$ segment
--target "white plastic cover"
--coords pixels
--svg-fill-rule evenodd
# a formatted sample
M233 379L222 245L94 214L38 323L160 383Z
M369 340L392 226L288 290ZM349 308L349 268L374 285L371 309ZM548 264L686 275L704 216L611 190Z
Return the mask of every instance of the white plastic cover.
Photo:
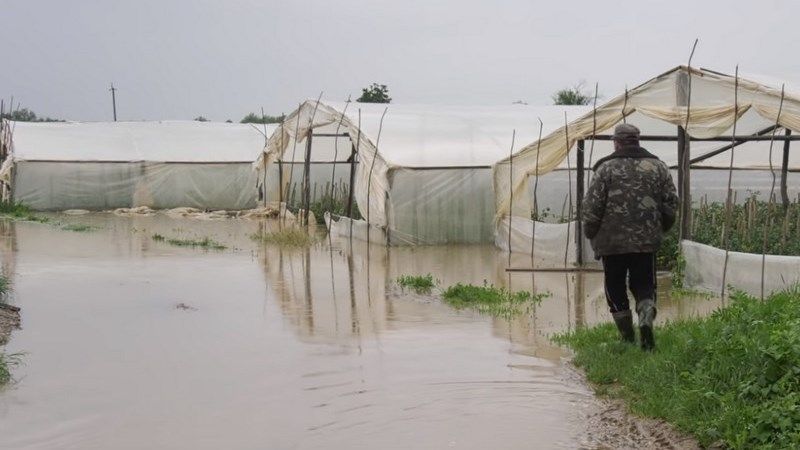
M96 210L126 207L148 206L154 208L194 207L204 209L248 209L256 206L256 174L252 169L252 162L264 146L263 125L256 131L251 125L200 122L28 123L3 122L13 130L11 152L0 171L0 178L11 185L13 199L38 210L85 209ZM274 129L275 125L267 125L267 133Z
M691 241L684 240L681 244L686 263L685 272L685 284L690 287L704 289L716 294L722 293L723 283L723 271L725 267L725 250ZM761 296L761 277L762 255L729 251L725 284L757 297ZM764 259L764 295L789 288L800 282L800 257L776 255L767 255Z

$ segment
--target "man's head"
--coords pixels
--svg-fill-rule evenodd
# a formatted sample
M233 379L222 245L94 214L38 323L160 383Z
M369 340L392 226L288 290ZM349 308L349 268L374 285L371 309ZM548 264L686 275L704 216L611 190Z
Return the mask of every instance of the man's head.
M624 147L633 146L638 146L639 142L640 130L634 125L622 123L616 126L612 137L615 150L618 150Z

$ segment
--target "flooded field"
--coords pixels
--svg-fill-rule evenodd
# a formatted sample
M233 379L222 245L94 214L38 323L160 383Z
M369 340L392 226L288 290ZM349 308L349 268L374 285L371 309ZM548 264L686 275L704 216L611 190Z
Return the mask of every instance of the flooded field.
M606 444L590 418L602 417L604 407L568 365L564 351L549 341L550 334L608 320L600 274L506 274L507 256L490 246L389 248L326 240L306 250L268 246L249 238L256 231L277 227L274 221L174 218L161 214L145 217L120 217L110 214L51 217L61 225L2 221L2 262L15 287L10 302L22 308L22 330L14 331L6 352L24 352L23 365L15 369L16 383L0 392L0 448L27 449L190 448L195 449L246 448L599 448ZM529 312L509 321L445 306L436 293L421 295L406 292L392 281L401 275L431 273L445 287L457 282L482 283L553 294ZM659 320L707 313L719 305L715 299L671 299L666 291L660 294ZM168 238L211 238L229 248L222 250L177 247L152 238L156 233Z

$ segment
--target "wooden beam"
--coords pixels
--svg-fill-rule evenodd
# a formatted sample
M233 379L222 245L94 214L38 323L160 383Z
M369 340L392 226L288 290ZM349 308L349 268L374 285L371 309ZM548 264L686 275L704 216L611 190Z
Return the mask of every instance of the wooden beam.
M671 135L641 135L639 139L641 141L670 142L677 142L679 137ZM736 135L735 141L751 142L749 141L773 141L773 136L759 136L755 135L741 136ZM731 136L718 136L709 138L701 138L689 137L689 141L716 142L730 142L735 139ZM774 136L774 141L791 141L800 140L800 135L794 135L790 136ZM608 141L612 140L612 135L595 135L584 138L587 140L593 139L599 141Z
M782 202L784 209L788 208L790 203L787 184L789 159L790 140L786 140L784 143L782 161L780 186ZM785 136L791 136L791 130L787 128L785 132Z
M347 202L346 211L346 216L353 219L352 210L354 195L354 187L356 172L356 158L357 154L355 145L351 143L350 169L351 170L349 180L348 198Z
M582 223L583 217L583 204L585 188L584 187L584 177L585 173L584 169L585 145L585 140L578 140L577 145L576 162L577 166L576 171L576 228L575 232L576 246L576 261L579 266L583 266L584 262L583 257L583 227Z
M691 205L690 182L690 141L683 127L679 126L677 135L678 139L678 188L680 216L680 234L682 239L691 239Z

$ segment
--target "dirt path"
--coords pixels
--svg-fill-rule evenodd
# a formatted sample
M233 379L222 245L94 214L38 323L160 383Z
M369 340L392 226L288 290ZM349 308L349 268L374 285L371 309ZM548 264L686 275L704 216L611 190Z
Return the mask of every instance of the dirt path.
M702 448L694 438L678 431L670 424L662 420L639 417L630 413L622 400L596 397L596 406L586 415L585 420L587 430L582 447L586 449L601 450L612 449L616 450L667 449L693 450ZM569 370L576 381L590 385L578 368L570 366Z

